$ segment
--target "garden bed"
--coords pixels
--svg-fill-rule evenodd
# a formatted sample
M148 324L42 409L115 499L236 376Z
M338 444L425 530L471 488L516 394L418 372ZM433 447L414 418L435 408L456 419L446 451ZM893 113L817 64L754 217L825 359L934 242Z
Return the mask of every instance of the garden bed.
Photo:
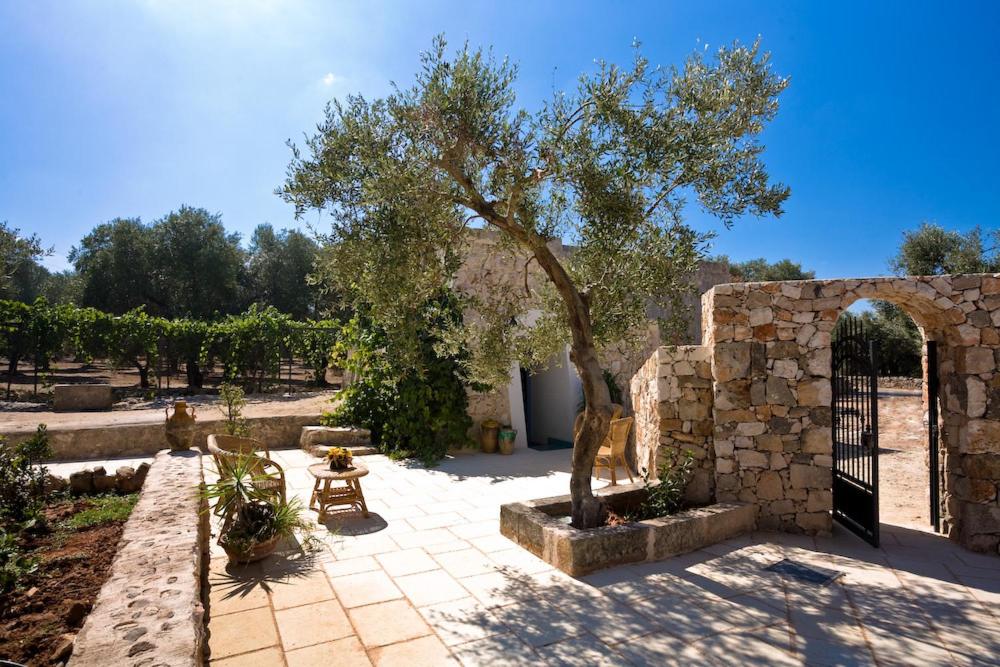
M754 529L756 521L756 506L744 503L720 503L684 510L672 515L583 530L570 526L567 520L570 510L570 495L501 505L500 530L502 534L555 567L571 575L576 576L627 563L658 560L698 549ZM624 514L642 502L648 490L640 485L622 485L598 491L615 513Z
M108 575L126 521L138 496L104 496L53 501L42 510L48 530L24 533L18 539L23 555L37 562L37 569L21 577L16 588L8 593L0 593L0 658L35 666L61 664L69 657L73 638L83 623Z

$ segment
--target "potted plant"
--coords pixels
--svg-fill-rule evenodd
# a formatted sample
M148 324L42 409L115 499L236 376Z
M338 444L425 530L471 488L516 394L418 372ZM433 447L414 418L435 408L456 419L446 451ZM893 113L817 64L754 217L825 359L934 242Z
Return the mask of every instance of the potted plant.
M218 542L226 552L231 562L243 564L260 560L273 553L282 540L294 536L295 530L304 530L310 527L303 517L303 506L297 499L285 500L271 487L255 484L260 480L271 479L260 475L258 462L251 455L243 455L232 458L220 459L221 467L219 481L205 486L204 496L209 500L214 500L216 513L224 518Z
M331 471L336 471L349 470L352 466L353 454L347 449L340 447L330 447L327 452L326 459L329 465Z

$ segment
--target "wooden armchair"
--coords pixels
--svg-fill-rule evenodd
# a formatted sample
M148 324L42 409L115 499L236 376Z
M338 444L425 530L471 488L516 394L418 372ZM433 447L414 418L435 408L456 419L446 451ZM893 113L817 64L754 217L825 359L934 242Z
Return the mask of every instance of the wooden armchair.
M580 411L577 415L574 422L573 434L575 443L583 424L584 415L584 411ZM612 420L618 419L622 416L624 409L622 405L614 403L612 403Z
M610 469L611 483L612 487L617 484L617 468L619 464L625 468L631 482L634 482L633 475L626 461L625 453L629 432L633 423L633 417L614 419L611 424L607 438L595 458L594 468L600 478L600 469L605 468Z
M286 484L284 472L280 465L269 458L268 447L256 439L219 434L208 435L208 449L214 458L217 470L220 475L225 475L230 466L224 465L226 461L231 462L243 456L250 456L255 464L252 471L254 486L271 494L283 504L286 500ZM263 451L264 456L257 455L257 451Z

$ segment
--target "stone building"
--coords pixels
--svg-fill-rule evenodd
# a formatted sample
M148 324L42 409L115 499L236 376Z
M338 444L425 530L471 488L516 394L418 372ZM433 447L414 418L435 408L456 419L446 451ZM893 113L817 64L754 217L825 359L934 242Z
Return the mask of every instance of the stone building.
M739 500L756 504L760 527L815 534L828 533L832 527L833 441L831 423L831 336L839 316L857 299L876 298L899 304L918 324L926 341L936 341L940 400L941 513L944 532L970 549L996 553L1000 547L1000 373L1000 274L725 284L712 287L703 296L701 345L657 348L632 379L630 388L636 419L636 458L646 466L690 448L697 460L697 472L688 493L694 500Z
M481 422L491 418L513 426L518 432L516 447L526 447L529 441L542 444L569 444L572 439L572 427L582 396L580 381L569 359L568 348L542 368L534 369L521 368L516 362L511 368L509 384L490 392L481 393L469 390L469 413L474 423L472 435L477 438ZM517 252L497 252L498 235L489 231L480 231L471 235L455 280L455 288L467 293L498 286L523 293L548 280L536 262ZM651 308L649 312L650 323L645 345L637 348L626 345L609 346L601 351L603 367L611 372L622 391L625 402L629 403L629 382L634 374L655 349L663 343L656 320L664 314ZM702 262L693 278L694 288L688 300L690 318L685 342L697 343L700 339L702 327L698 295L715 285L731 281L728 265L718 262ZM573 249L557 240L549 244L556 256L565 257ZM529 311L524 316L530 320L533 313Z

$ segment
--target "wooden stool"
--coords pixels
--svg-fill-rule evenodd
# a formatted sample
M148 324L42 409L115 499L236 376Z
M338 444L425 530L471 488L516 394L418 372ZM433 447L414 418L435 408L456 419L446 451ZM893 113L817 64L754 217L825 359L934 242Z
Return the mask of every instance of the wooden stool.
M360 478L368 474L368 469L363 463L354 462L351 468L346 470L331 470L328 463L320 463L309 466L308 471L316 479L310 500L309 508L318 512L318 519L321 524L325 519L328 508L341 505L346 505L359 509L367 519L369 515L360 483ZM343 481L345 485L330 486L333 481Z

